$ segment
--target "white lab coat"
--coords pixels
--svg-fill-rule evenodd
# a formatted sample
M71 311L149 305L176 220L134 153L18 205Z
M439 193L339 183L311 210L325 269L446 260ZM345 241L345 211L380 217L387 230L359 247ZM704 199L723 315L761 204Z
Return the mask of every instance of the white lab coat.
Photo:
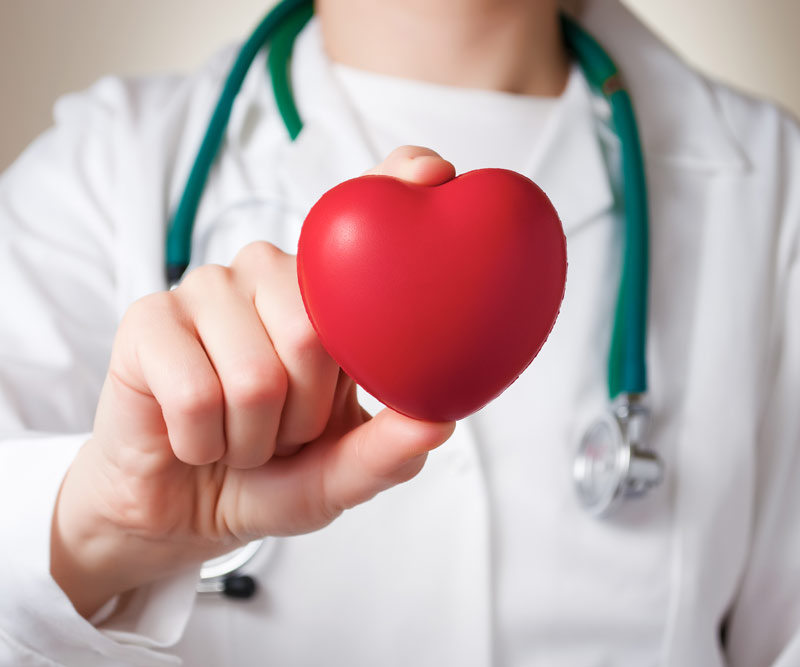
M461 423L451 441L431 455L420 477L351 511L317 534L273 541L247 568L260 581L261 593L249 603L194 597L196 571L138 590L99 629L78 616L48 574L48 540L53 503L66 468L88 433L116 325L132 299L163 288L163 227L181 189L233 54L228 51L194 76L128 81L106 78L85 94L65 98L56 108L56 127L37 141L0 179L0 429L0 665L163 665L182 657L187 665L492 665L800 665L800 271L800 131L773 107L742 97L693 73L613 0L588 2L581 20L617 60L631 89L641 126L652 210L652 247L648 353L654 422L651 441L666 461L667 481L646 499L629 505L617 520L602 524L582 514L572 499L570 457L582 430L605 406L605 365L620 257L615 199L618 147L602 121L602 104L587 121L587 93L544 139L534 174L561 212L568 240L570 271L563 313L539 358L511 389L479 414ZM194 239L194 264L229 260L246 242L263 237L292 252L304 214L322 192L376 162L329 76L314 24L301 35L291 71L305 129L294 144L288 141L260 61L248 75L200 209ZM508 478L518 493L522 531L503 543L530 555L527 570L503 573L496 532L496 492L486 484L492 438L511 444ZM504 645L496 614L499 590L520 625L515 646ZM720 625L727 617L726 648L720 644Z

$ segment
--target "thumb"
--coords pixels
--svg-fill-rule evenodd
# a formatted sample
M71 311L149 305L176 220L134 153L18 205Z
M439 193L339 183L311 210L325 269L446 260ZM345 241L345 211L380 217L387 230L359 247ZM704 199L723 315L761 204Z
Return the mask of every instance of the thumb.
M339 436L327 435L289 457L274 457L262 468L238 472L238 483L232 489L236 521L242 524L239 529L250 536L298 534L318 529L330 522L345 510L368 500L380 492L412 478L421 470L428 452L446 441L454 431L455 422L434 423L415 420L387 408L373 418Z
M323 474L328 503L341 511L368 500L381 491L412 478L421 470L428 453L446 441L455 430L455 422L427 422L409 418L387 407L371 419L346 434L327 451Z

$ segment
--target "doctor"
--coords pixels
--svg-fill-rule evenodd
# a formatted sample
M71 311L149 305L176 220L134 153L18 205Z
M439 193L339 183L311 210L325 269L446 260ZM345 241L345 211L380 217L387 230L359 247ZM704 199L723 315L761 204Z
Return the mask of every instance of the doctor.
M294 44L290 79L304 129L290 142L271 93L263 53L244 81L197 213L189 271L178 289L168 292L163 267L165 231L235 52L224 52L194 76L130 81L110 78L57 104L55 125L0 178L0 282L5 316L0 323L0 500L0 665L248 665L799 665L800 661L800 262L800 132L777 110L704 80L685 66L613 0L589 0L577 19L613 55L631 92L640 122L651 205L651 273L648 353L653 444L669 471L664 485L605 522L584 514L574 499L569 469L579 435L606 404L605 368L620 262L620 148L605 107L563 49L554 1L374 2L319 0L314 17ZM463 171L488 165L516 169L537 181L556 203L567 233L570 273L561 315L539 358L503 396L455 426L416 422L385 409L370 420L356 400L355 388L321 348L305 318L294 278L294 253L303 216L325 189L369 169L430 186ZM258 594L247 602L196 594L199 563L264 535L269 539L244 570L258 581Z

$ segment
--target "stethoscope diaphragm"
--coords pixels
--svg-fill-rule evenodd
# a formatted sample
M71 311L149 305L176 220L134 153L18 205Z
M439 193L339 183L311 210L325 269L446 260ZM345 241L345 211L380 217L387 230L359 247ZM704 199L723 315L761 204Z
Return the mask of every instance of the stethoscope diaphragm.
M579 444L573 466L573 480L579 503L589 514L599 517L611 515L624 499L643 495L663 480L663 464L657 453L644 446L649 419L649 411L641 397L624 394L613 404L611 409L588 428Z

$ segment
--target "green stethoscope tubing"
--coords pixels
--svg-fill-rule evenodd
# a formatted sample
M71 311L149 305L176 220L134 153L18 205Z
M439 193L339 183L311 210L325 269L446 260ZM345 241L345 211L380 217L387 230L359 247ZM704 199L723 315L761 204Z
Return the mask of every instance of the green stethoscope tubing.
M624 253L608 363L608 393L612 400L621 394L644 394L647 388L646 362L645 358L649 254L647 194L641 145L630 95L621 84L617 67L600 45L570 18L562 15L562 29L567 45L579 62L590 85L607 99L611 108L613 126L620 140L625 221ZM289 63L295 38L313 14L312 0L282 0L262 21L242 47L230 71L191 170L182 196L167 231L166 250L167 277L172 284L180 279L190 262L192 231L197 210L208 176L221 146L233 104L253 61L261 49L271 42L268 65L276 103L291 140L295 140L303 127L293 98L289 76Z

